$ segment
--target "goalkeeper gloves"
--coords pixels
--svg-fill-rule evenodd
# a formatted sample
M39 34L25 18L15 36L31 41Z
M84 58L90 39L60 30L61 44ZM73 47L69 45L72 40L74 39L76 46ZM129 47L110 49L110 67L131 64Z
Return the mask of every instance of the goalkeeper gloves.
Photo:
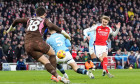
M10 27L6 32L7 33L11 32L9 31L14 31L15 29L15 27L12 27L12 24Z

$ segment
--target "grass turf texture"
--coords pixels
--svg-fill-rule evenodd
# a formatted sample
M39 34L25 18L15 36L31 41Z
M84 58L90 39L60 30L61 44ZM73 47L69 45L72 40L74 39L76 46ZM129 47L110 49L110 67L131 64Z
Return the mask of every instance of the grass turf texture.
M140 84L140 69L133 69L129 70L131 69L117 70L118 69L114 70L108 70L114 75L116 76L113 78L108 78L107 76L103 77L102 74L102 70L97 69L99 70L93 71L93 73L95 77L95 79L90 79L87 75L83 75L75 73L73 70L66 70L66 72L68 75L71 82L70 84ZM46 71L0 71L0 84L63 84L61 83L56 83L50 80L51 75ZM60 73L58 70L57 72L60 74ZM61 75L62 77L62 74Z

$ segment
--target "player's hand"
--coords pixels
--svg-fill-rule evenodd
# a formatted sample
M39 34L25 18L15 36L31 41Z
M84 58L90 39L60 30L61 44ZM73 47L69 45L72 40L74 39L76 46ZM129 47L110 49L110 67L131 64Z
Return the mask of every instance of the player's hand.
M71 40L71 39L68 33L66 33L63 29L61 32L65 37L66 38L70 40Z
M119 28L120 28L121 24L119 21L117 25L116 23L116 27Z
M91 37L87 36L87 39L90 40L90 38Z
M14 31L15 30L14 26L13 28L11 24L10 28L5 32L8 33L11 31Z
M64 34L65 38L66 38L70 40L71 40L71 36L70 38L69 34L65 35Z

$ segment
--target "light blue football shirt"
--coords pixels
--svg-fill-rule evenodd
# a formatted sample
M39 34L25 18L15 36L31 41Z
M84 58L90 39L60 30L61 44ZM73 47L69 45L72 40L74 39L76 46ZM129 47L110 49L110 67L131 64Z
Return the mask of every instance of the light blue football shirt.
M56 54L59 50L69 51L68 47L72 46L71 45L70 41L63 36L64 35L57 33L55 33L51 35L49 39L48 38L46 42L52 47Z

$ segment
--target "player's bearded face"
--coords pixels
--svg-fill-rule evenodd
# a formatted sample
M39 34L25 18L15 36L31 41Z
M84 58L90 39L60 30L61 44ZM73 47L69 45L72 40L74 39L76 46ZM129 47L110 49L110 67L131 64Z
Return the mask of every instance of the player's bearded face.
M102 19L102 26L105 27L107 26L108 22L108 20Z

